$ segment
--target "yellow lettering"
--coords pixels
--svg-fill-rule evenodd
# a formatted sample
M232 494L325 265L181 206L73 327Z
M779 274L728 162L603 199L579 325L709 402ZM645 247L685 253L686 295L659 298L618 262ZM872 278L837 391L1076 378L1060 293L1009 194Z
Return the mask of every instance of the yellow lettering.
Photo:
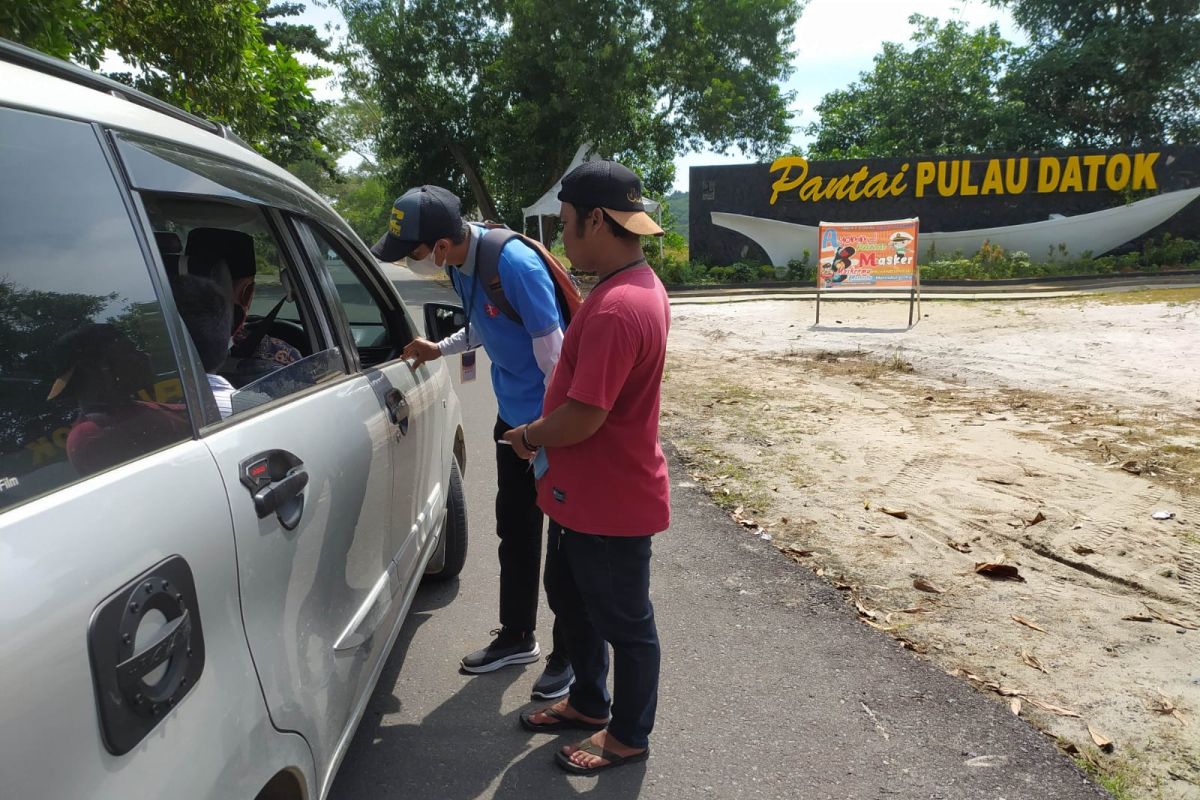
M962 196L975 196L979 194L979 187L970 183L970 173L971 163L968 159L961 161L961 181L960 192Z
M804 158L796 156L786 156L778 159L773 163L770 170L772 173L780 170L784 172L772 185L773 190L770 202L771 206L775 204L780 194L796 189L803 183L808 173L808 163ZM791 178L792 168L799 169L799 174L796 178Z
M915 196L919 198L924 196L925 188L934 182L936 171L934 163L929 161L919 161L916 167L916 173Z
M893 197L901 196L907 189L907 185L904 181L909 166L906 162L902 167L900 171L893 179L887 190L888 194Z
M870 178L864 188L863 196L867 198L881 198L885 195L887 183L887 173L878 173Z
M1000 162L995 159L988 160L985 176L980 193L983 195L994 194L1003 194L1004 192Z
M1056 188L1061 174L1061 168L1059 160L1054 157L1045 156L1039 160L1039 177L1037 191L1039 193L1053 192Z
M862 191L858 185L869 176L869 169L864 165L855 173L851 180L848 195L850 201L856 201L862 197Z
M1133 164L1132 187L1135 190L1143 189L1156 190L1158 186L1153 171L1153 166L1161 154L1157 153L1144 154L1140 153L1135 155Z
M836 198L840 200L844 198L850 179L849 175L844 175L838 178L829 180L826 185L822 193L823 199L830 200Z
M1075 156L1069 158L1063 171L1063 176L1057 191L1061 192L1074 191L1079 192L1083 190L1083 186L1081 174L1081 166L1079 157Z
M176 378L170 378L158 382L154 385L155 393L155 400L160 403L164 403L181 402L183 398L182 382Z
M1130 184L1131 162L1129 156L1125 154L1117 154L1109 159L1106 168L1106 184L1109 190L1114 192L1121 191Z
M939 161L937 165L937 186L939 195L946 197L952 196L956 193L959 181L960 165L959 161Z
M1106 161L1106 157L1102 155L1092 155L1083 157L1083 163L1088 169L1088 174L1086 187L1088 192L1096 191L1098 185L1099 171Z
M34 466L38 466L58 460L60 456L60 451L48 438L43 436L35 441L26 444L25 448L31 451Z
M1007 159L1005 175L1006 179L1006 190L1008 194L1020 194L1024 192L1028 182L1029 170L1029 157L1018 159ZM1019 173L1015 170L1019 165Z
M823 183L822 178L818 176L814 176L806 181L804 185L800 190L799 197L802 201L808 202L812 202L820 199L821 188Z

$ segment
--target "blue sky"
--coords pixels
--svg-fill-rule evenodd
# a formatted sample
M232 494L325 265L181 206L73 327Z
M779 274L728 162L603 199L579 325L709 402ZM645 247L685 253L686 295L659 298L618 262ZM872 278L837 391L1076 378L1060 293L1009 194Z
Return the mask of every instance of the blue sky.
M800 129L816 119L814 108L826 93L847 86L872 67L872 60L884 41L907 41L911 31L906 19L912 14L917 13L942 19L959 18L974 26L997 22L1006 38L1020 42L1025 40L1006 11L994 8L983 0L810 0L795 27L794 73L784 87L796 94L792 104L795 145L803 146L806 140ZM706 151L683 155L676 159L676 190L688 190L688 167L701 165L745 163L751 160L736 152L727 154ZM315 25L323 32L328 25L341 26L342 19L336 10L316 7L310 2L299 21ZM335 99L338 93L332 81L323 81L315 87L318 98Z

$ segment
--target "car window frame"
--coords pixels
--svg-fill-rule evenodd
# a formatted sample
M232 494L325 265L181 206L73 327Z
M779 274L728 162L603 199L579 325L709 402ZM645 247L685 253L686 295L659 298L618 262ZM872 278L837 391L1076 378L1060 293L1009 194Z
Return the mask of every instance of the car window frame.
M220 162L236 175L238 171L253 173L256 187L262 188L263 182L280 184L284 196L302 198L301 194L278 177L220 156L146 134L114 128L105 128L112 153L127 189L139 209L140 237L149 243L154 233L142 197L142 193L225 203L257 208L263 215L283 259L297 277L296 291L303 296L297 300L309 308L326 349L339 349L346 367L345 373L225 418L208 406L208 377L185 337L176 344L176 354L182 366L186 359L197 396L198 408L206 409L206 414L195 427L196 435L202 438L341 384L353 374L348 358L357 359L357 351L349 353L336 324L331 320L327 299L315 280L310 264L286 220L289 210L272 204L269 196L222 185L207 176L207 192L185 191L186 186L133 180L122 157L122 144L151 142L165 146L182 156L191 154L208 162ZM169 313L183 335L187 334L171 294L165 265L155 245L150 250L164 313ZM315 203L287 202L287 206L321 210Z
M166 284L166 272L156 245L148 234L150 230L144 208L135 192L131 191L122 163L116 153L106 127L97 122L76 115L0 102L0 112L14 112L87 126L96 140L99 157L111 176L112 183L129 223L136 249L140 253L151 291L157 303L180 385L189 435L174 442L140 453L136 456L29 496L11 505L0 506L0 517L119 470L127 468L155 455L199 439L206 405L194 369L195 365L190 349L183 345L188 335Z
M318 277L331 316L334 320L353 371L358 372L380 368L400 360L403 347L417 336L415 328L405 311L402 300L380 270L362 256L362 248L342 232L319 221L299 215L288 214L289 225L303 245L311 267ZM342 300L313 231L314 227L334 245L343 249L349 258L346 265L365 287L380 310L390 334L396 342L393 358L367 366L363 365Z

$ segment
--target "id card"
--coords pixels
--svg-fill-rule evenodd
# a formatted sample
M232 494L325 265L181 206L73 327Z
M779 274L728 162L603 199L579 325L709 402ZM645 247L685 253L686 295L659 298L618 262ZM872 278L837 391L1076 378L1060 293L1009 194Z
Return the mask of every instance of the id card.
M542 447L537 451L532 461L532 467L535 480L540 480L545 474L549 467L548 460L546 453L546 448Z
M460 370L460 383L466 383L476 380L476 353L473 349L461 353Z

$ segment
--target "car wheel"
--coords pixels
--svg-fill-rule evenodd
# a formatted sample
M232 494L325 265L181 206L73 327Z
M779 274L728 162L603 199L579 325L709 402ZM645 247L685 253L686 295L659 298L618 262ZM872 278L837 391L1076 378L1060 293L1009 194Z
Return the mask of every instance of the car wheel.
M439 534L439 540L429 566L425 574L426 579L437 581L447 580L458 576L465 563L468 544L468 533L466 509L462 479L456 458L452 457L446 513Z

